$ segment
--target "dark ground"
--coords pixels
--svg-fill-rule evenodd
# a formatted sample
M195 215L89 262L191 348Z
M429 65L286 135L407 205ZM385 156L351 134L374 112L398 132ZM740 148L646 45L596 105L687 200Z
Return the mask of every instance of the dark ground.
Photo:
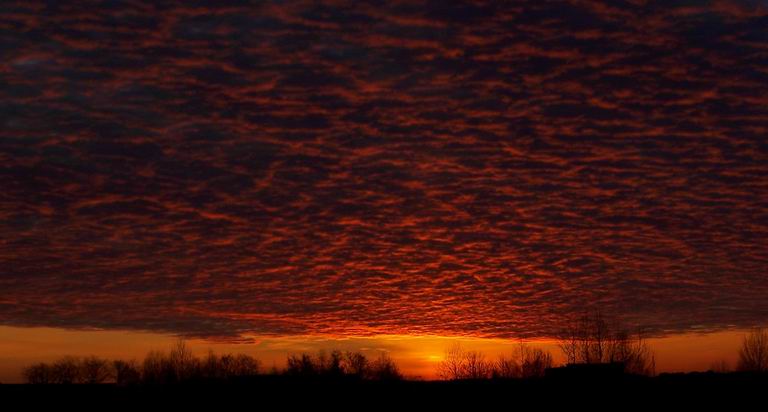
M533 407L549 409L574 407L612 410L713 408L738 411L744 407L763 411L768 405L768 376L698 373L689 374L661 375L655 378L625 377L607 380L579 379L541 379L537 380L432 382L407 381L397 382L349 382L287 379L279 377L261 377L233 383L205 383L153 386L75 385L0 385L0 397L2 404L15 406L6 410L71 409L128 410L193 408L197 410L254 410L258 409L281 410L306 409L359 410L384 409L397 410L418 408L423 409L510 410Z

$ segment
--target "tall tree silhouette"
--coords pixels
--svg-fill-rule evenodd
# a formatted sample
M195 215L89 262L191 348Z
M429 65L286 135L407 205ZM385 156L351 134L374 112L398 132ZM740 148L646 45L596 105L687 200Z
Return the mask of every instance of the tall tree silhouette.
M744 337L739 354L739 360L738 369L742 371L757 372L763 373L768 372L768 330L761 328L753 330Z

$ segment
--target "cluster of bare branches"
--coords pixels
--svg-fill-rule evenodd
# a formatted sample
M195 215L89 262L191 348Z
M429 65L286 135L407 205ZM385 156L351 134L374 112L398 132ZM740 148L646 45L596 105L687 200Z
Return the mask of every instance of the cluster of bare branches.
M739 354L739 360L738 367L739 371L764 373L768 371L768 329L762 328L754 329L745 336Z
M380 380L397 380L402 379L402 375L394 361L386 353L381 353L379 357L370 361L365 355L359 352L343 352L335 350L328 353L321 351L315 356L305 353L298 355L289 355L287 362L287 366L284 372L287 375L297 377L312 377L345 378Z
M562 332L559 338L559 346L566 358L567 363L574 364L623 363L627 373L652 376L655 372L655 357L642 333L631 334L617 322L608 322L600 312L586 313L570 322Z
M491 377L493 369L493 363L485 357L484 353L477 351L466 351L460 344L456 343L445 351L444 359L437 364L438 374L441 378L454 380L459 379L483 379Z
M550 354L542 349L530 347L521 342L516 352L508 356L502 355L496 360L489 359L481 352L464 350L458 342L446 350L444 358L437 366L439 376L443 379L451 380L474 379L505 378L528 378L543 377L546 369L552 367L553 362Z

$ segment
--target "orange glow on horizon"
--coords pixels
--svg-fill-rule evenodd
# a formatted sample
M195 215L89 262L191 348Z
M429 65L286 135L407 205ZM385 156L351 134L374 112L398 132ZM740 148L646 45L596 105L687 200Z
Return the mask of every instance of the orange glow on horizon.
M519 341L504 339L436 336L383 335L371 337L339 337L305 336L261 337L251 344L219 343L196 339L188 340L195 354L202 355L211 350L220 353L245 353L258 357L262 362L264 370L268 371L274 367L281 368L288 354L335 349L361 351L371 358L385 352L394 359L407 377L417 379L436 379L436 364L442 359L445 349L458 341L465 349L482 351L489 359L513 352ZM10 383L22 381L21 371L24 366L37 362L50 362L63 355L83 356L92 355L113 359L117 358L141 360L149 350L167 350L177 338L173 336L154 333L126 331L68 330L53 328L27 328L0 326L0 382ZM683 334L648 340L655 353L658 373L667 372L706 370L716 363L724 362L732 368L736 365L738 349L745 331L732 330L705 334ZM526 343L552 352L555 363L564 362L554 340L534 340Z

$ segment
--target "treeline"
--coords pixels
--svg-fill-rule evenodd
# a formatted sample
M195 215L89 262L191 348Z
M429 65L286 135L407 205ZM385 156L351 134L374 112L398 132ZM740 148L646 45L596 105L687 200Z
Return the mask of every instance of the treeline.
M386 381L398 380L402 379L402 375L396 363L387 355L383 353L376 359L370 360L363 354L359 352L343 352L336 350L329 353L321 352L314 356L308 354L292 355L288 357L286 368L283 373L288 376L299 377L315 377L364 379Z
M631 334L619 322L607 320L600 311L586 312L569 320L558 336L558 345L562 352L567 364L619 364L626 373L650 376L655 374L655 356L641 333ZM513 378L524 379L545 377L547 369L553 368L553 356L548 352L538 348L533 348L521 342L517 348L509 355L502 355L495 359L489 359L483 352L463 350L459 344L446 350L444 358L438 365L438 375L443 379L453 380L470 379L508 379Z
M655 376L655 357L653 351L641 332L631 333L617 321L609 321L599 312L591 312L572 319L558 336L558 346L562 352L566 365L586 365L591 367L608 364L612 366L618 365L623 373L632 375ZM531 347L521 342L519 346L508 355L501 355L494 359L487 357L483 352L463 349L458 343L446 350L444 357L437 365L438 377L447 380L509 379L527 379L544 377L549 369L554 367L551 353L541 349ZM756 328L745 335L739 353L739 358L736 371L749 374L768 374L768 329ZM709 372L727 373L731 370L724 361L713 365Z
M52 363L38 363L24 369L23 376L29 384L96 384L112 382L120 385L151 384L165 384L240 380L265 374L260 360L245 354L227 354L219 355L211 351L204 357L195 356L184 341L180 339L169 352L155 351L149 352L141 363L134 360L115 360L111 361L93 356L81 358L66 356ZM359 380L400 380L403 376L394 361L384 353L372 361L360 352L343 352L335 350L328 353L322 351L316 355L304 354L288 356L286 369L273 368L268 374L305 379L315 378Z
M93 356L81 358L66 356L52 363L40 363L27 367L23 372L26 382L36 384L94 384L113 382L122 385L147 384L162 384L207 381L230 381L266 374L259 359L243 354L228 354L218 355L211 351L204 357L196 357L183 340L179 340L169 352L155 351L148 353L142 362L118 360L111 361ZM598 312L575 318L560 334L558 343L567 364L619 364L625 373L649 376L655 375L655 356L641 333L631 334L617 323L608 321ZM544 377L548 369L553 368L553 357L548 351L528 346L521 342L512 353L492 359L480 351L466 350L457 344L447 349L444 358L437 365L438 377L447 380L508 379L532 379ZM372 360L359 352L333 351L314 354L289 355L284 369L272 368L268 373L294 379L355 380L393 381L404 379L397 365L386 353ZM738 372L768 373L768 329L753 329L743 340L737 367ZM725 373L730 370L724 361L713 366L712 371Z
M553 361L550 353L538 348L533 348L521 343L516 351L509 355L501 355L496 359L489 359L481 351L464 350L459 343L446 350L444 359L437 364L438 375L441 379L454 380L501 379L524 379L544 377L545 371L553 366Z

